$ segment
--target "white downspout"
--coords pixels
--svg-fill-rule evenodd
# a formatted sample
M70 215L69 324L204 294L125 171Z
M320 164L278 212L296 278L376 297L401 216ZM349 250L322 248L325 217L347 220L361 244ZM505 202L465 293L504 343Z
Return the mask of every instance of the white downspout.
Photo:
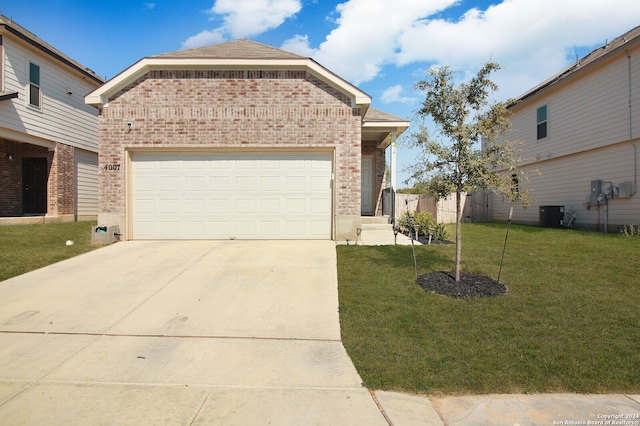
M392 134L391 147L391 163L390 167L391 179L391 186L394 191L397 189L397 178L396 173L397 175L396 152L396 138L395 134Z
M391 194L392 216L392 223L395 227L396 223L396 217L395 198L395 194L397 187L397 180L396 147L396 134L391 132L391 155L390 170Z

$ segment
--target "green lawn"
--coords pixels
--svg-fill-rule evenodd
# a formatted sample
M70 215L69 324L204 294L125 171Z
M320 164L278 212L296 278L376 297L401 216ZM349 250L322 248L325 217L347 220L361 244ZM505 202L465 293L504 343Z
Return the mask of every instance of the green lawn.
M456 300L424 291L415 283L411 246L362 247L337 246L341 325L343 341L366 386L375 389L398 390L434 395L455 394L564 392L591 393L640 392L640 238L523 226L511 226L501 281L509 287L505 296L470 300ZM463 271L485 274L497 278L506 224L463 224ZM421 274L453 268L454 246L433 245L416 247Z
M69 223L8 226L0 226L0 281L4 280L95 249L102 246L91 244L91 228L96 222L72 222ZM67 240L75 241L71 247L66 245Z

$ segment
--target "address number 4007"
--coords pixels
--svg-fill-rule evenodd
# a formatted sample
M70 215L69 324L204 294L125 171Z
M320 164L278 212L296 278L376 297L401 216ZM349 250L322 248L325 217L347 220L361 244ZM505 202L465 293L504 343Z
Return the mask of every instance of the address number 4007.
M108 164L103 166L103 169L109 171L119 171L120 169L120 165L118 164Z

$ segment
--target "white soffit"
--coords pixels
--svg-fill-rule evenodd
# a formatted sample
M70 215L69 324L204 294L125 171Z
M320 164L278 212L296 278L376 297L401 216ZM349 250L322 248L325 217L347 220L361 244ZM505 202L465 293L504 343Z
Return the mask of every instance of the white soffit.
M132 82L151 71L158 70L194 70L203 69L222 70L253 69L296 70L307 70L324 82L350 97L352 102L352 107L360 107L367 109L371 101L371 97L356 87L331 72L310 58L298 59L277 59L273 60L247 59L173 58L153 58L143 58L85 97L85 103L97 107L101 107L107 104L109 98Z

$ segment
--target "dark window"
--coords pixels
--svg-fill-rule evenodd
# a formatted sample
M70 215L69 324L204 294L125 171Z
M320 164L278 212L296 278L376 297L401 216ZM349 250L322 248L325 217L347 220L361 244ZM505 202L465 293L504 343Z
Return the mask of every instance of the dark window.
M37 64L29 63L29 91L28 95L29 105L35 107L40 108L41 104L40 78L40 68Z
M537 109L537 140L542 139L548 137L548 120L547 107L546 105Z
M520 198L520 194L519 177L517 173L513 173L511 177L512 179L513 190L518 200Z

